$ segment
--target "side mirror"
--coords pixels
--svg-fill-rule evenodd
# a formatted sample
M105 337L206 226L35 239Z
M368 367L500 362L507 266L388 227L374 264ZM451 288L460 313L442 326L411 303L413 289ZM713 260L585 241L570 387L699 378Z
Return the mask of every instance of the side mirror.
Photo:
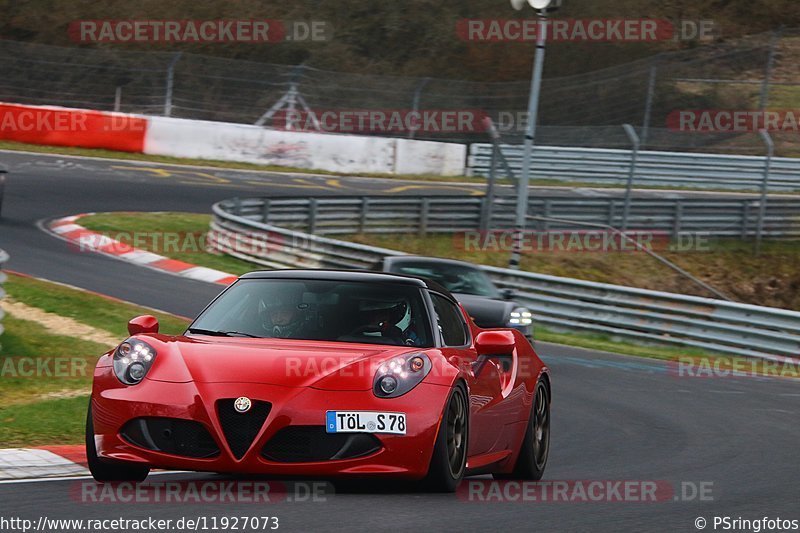
M131 319L128 323L128 331L130 335L133 335L145 333L158 333L159 327L158 319L156 317L149 315L143 315Z
M514 290L510 288L505 288L500 290L501 297L505 300L513 300L516 294Z
M516 344L514 334L510 331L483 331L478 334L475 340L475 345L478 355L508 355L512 353Z

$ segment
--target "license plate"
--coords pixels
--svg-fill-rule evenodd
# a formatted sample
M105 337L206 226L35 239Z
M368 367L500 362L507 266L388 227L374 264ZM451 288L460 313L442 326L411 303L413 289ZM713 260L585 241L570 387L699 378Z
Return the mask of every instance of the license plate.
M326 432L331 433L373 433L406 434L406 414L393 412L347 411L326 411Z

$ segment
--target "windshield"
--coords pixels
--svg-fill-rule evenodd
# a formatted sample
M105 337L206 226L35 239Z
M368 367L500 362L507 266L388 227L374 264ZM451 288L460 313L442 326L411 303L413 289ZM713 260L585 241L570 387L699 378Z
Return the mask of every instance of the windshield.
M411 262L394 263L391 267L392 272L427 278L444 286L449 292L495 298L499 297L499 292L485 273L477 268L466 265L424 262L415 263Z
M239 280L199 316L189 329L190 333L216 335L351 342L422 347L432 346L426 309L419 289L411 286L354 282L272 279Z

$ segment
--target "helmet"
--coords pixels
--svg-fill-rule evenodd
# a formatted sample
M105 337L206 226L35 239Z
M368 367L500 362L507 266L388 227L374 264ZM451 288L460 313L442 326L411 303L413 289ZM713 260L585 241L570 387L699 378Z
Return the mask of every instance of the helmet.
M359 304L359 310L366 323L383 326L383 327L396 326L406 315L409 306L405 300L398 301L376 300L362 300Z
M299 330L305 319L302 300L302 287L298 285L288 285L272 292L268 296L268 300L262 302L260 310L262 326L272 337L281 338L289 338Z

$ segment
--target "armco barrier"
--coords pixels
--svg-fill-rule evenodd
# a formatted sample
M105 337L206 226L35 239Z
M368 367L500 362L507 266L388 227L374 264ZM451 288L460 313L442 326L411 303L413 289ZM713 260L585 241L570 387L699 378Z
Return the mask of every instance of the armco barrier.
M46 106L31 106L0 103L0 139L36 144L108 149L157 155L253 163L352 173L383 173L463 175L467 148L461 144L382 137L273 130L257 126L164 117L143 116Z
M721 189L758 190L763 182L766 157L726 155L706 153L640 151L637 156L634 185L642 187L654 186L687 187L703 189ZM532 177L536 178L597 184L624 185L629 177L631 161L631 150L539 146L535 148L531 165ZM768 185L770 190L800 190L800 158L772 158ZM488 176L491 162L492 144L471 144L467 167L467 174ZM511 169L518 175L521 169L522 147L518 145L500 145L501 150Z
M390 197L252 198L226 201L222 204L232 213L275 226L300 230L319 235L329 235L366 232L373 233L445 233L483 228L508 229L514 227L515 197L494 197L490 223L482 224L486 212L483 197L459 196L415 197ZM714 236L747 237L756 234L759 198L728 198L724 199L684 198L675 196L670 198L636 198L632 205L628 228L665 233L675 236L681 233L696 232ZM573 197L531 197L529 211L531 215L566 219L595 224L603 224L620 227L624 201L620 196ZM800 198L770 197L763 234L772 237L800 237ZM575 225L541 221L534 229L541 230L575 229Z
M8 260L8 254L4 251L0 249L0 299L2 299L5 295L2 285L6 280L6 275L2 271L2 267L4 263ZM4 316L4 312L0 307L0 335L2 335L4 328L2 322Z
M555 329L596 332L643 343L659 343L700 348L715 352L777 360L800 356L800 313L792 311L661 292L484 266L486 271L499 286L514 289L518 300L526 304L535 314L537 322ZM215 250L272 268L363 268L371 266L384 256L402 254L396 251L350 243L265 224L249 217L232 214L238 202L228 200L214 205L209 244Z

